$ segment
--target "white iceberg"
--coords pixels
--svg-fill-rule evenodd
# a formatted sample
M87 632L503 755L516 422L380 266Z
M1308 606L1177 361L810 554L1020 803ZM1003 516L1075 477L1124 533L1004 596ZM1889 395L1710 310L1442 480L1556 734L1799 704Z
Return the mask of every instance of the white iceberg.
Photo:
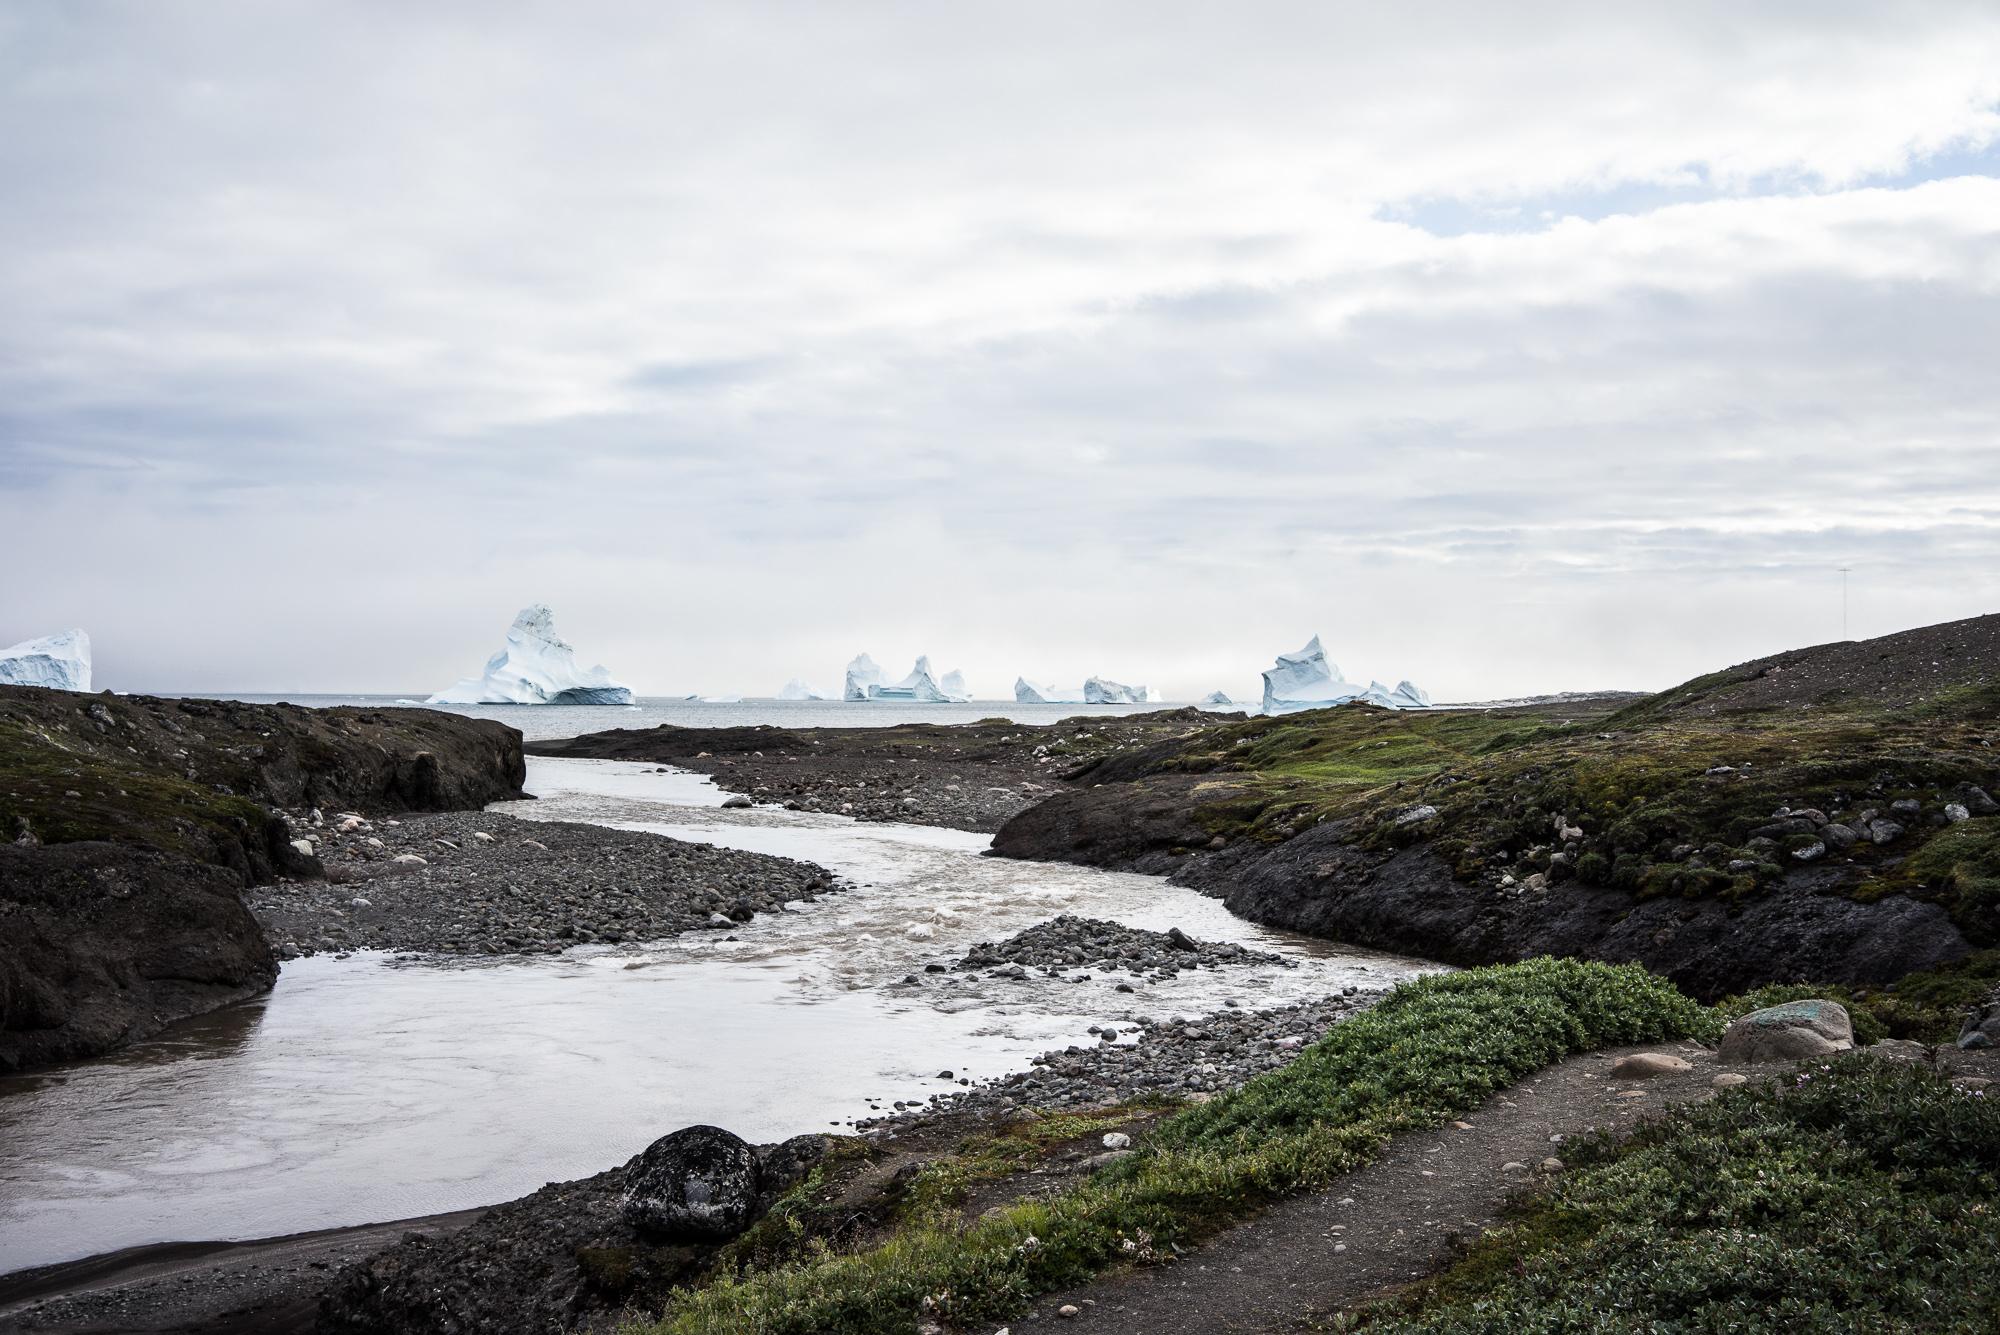
M1338 667L1328 660L1317 634L1305 647L1293 654L1279 654L1274 667L1263 672L1264 690L1261 709L1264 714L1284 714L1360 701L1389 709L1414 709L1430 707L1429 695L1405 679L1394 691L1375 680L1365 687L1341 679Z
M607 669L601 665L585 670L576 665L573 647L556 636L550 608L537 604L522 610L509 628L504 646L488 660L482 677L467 679L428 698L428 704L485 704L490 703L596 705L625 705L634 702L630 688L612 679Z
M1158 698L1147 686L1129 686L1093 676L1084 683L1084 702L1094 704L1128 704L1145 703Z
M1204 705L1232 705L1236 703L1224 692L1216 690L1201 698L1198 703Z
M827 696L797 677L789 680L775 697L780 700L793 701L823 701Z
M1085 699L1083 688L1062 688L1034 683L1021 676L1015 684L1015 698L1018 703L1040 704L1083 703Z
M1434 707L1429 693L1405 678L1391 694L1391 699L1396 702L1394 707L1405 709L1426 708Z
M970 701L970 693L961 670L955 669L946 673L939 684L945 695L961 701Z
M867 653L861 653L846 668L843 698L849 701L864 701L869 699L869 689L883 684L883 672Z
M81 629L72 629L25 641L0 650L0 684L31 686L82 692L90 692L92 674L91 651L88 635Z
M872 684L865 687L865 698L872 701L905 701L923 703L965 703L968 697L962 693L954 693L946 690L936 677L927 656L919 656L911 673L899 682L892 684Z

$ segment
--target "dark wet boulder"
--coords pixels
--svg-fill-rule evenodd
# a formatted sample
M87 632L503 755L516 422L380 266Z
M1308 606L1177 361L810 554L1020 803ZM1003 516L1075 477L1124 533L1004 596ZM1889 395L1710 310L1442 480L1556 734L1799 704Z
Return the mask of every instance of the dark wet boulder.
M719 1241L738 1234L753 1221L759 1194L759 1162L755 1149L736 1135L715 1126L693 1125L659 1138L627 1165L625 1194L620 1206L621 1217L636 1230L663 1241Z

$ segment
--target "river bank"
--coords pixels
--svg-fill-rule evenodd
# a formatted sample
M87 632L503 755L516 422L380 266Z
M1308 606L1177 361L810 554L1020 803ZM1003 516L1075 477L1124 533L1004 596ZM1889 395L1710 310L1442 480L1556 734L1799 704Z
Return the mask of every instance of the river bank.
M302 1332L313 1330L325 1297L334 1313L334 1327L390 1331L435 1329L389 1311L385 1302L417 1285L460 1279L475 1268L487 1276L474 1303L488 1318L458 1329L505 1335L526 1315L571 1323L592 1313L610 1319L635 1295L594 1285L575 1255L579 1246L632 1248L641 1244L614 1222L624 1170L617 1169L485 1209L242 1242L154 1244L0 1277L0 1330L69 1335L112 1328L125 1331ZM1019 1122L1064 1113L1094 1113L1093 1132L1040 1145L1032 1163L1009 1175L1019 1192L1056 1189L1094 1166L1104 1134L1129 1134L1179 1103L1211 1097L1283 1065L1340 1019L1370 1005L1381 993L1357 988L1346 997L1261 1011L1230 1008L1209 1016L1147 1018L1109 1039L1048 1050L1022 1070L962 1086L941 1069L928 1094L857 1120L853 1134L841 1136L840 1171L830 1189L840 1198L850 1241L890 1222L908 1186L907 1165L928 1163ZM987 1206L1013 1196L994 1183L984 1197ZM476 1235L465 1230L491 1218Z
M764 807L725 808L728 795L701 778L628 763L532 760L527 784L539 797L482 813L367 820L335 838L340 812L323 813L317 831L330 880L259 887L251 902L310 894L299 914L365 897L395 912L394 894L424 872L394 872L396 850L446 838L412 913L482 898L510 907L495 887L522 875L554 896L591 893L574 882L603 860L607 883L628 883L628 847L676 852L668 867L826 867L842 893L795 898L727 928L702 924L674 938L462 955L337 949L290 960L271 999L216 1015L207 1033L178 1029L124 1058L60 1070L55 1079L0 1088L18 1133L0 1166L35 1212L3 1219L9 1238L30 1239L15 1223L36 1218L43 1238L180 1237L175 1218L229 1218L271 1234L295 1233L312 1212L355 1219L393 1199L415 1218L511 1196L550 1180L580 1180L684 1122L713 1121L763 1140L812 1128L887 1132L869 1122L1020 1076L962 1119L972 1127L1018 1106L1207 1092L1268 1067L1308 1039L1299 1002L1330 995L1347 1008L1414 971L1412 962L1334 948L1242 924L1214 902L1146 878L984 859L984 836ZM1231 1017L1206 1048L1181 1029L1214 1013ZM491 1164L515 1165L490 1194L465 1199ZM1236 1015L1274 1011L1269 1031L1254 1033ZM380 871L377 882L341 882L358 843L357 875Z
M835 889L835 877L821 868L787 859L576 822L536 820L484 811L328 822L313 830L324 879L283 879L252 891L248 901L281 960L356 949L494 956L556 953L578 944L663 940L691 930L726 930Z
M1083 763L1188 736L1236 715L1186 707L1138 713L1081 715L1048 724L1021 724L1002 718L955 724L915 721L887 727L746 727L617 729L567 739L530 741L527 752L539 756L653 762L703 774L728 792L795 810L843 815L859 820L920 824L990 833L1017 814L1061 789L1065 775Z

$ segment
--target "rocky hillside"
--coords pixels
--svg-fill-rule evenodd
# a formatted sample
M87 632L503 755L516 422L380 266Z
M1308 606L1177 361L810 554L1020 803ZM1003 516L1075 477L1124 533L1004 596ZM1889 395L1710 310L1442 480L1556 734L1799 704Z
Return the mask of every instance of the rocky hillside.
M1785 712L1930 709L1946 711L1983 705L1988 714L2000 703L2000 613L1901 632L1872 640L1835 643L1781 653L1712 673L1636 703L1618 719L1626 724L1665 718L1713 718L1758 711Z
M996 853L1167 873L1225 899L1232 909L1255 920L1466 965L1552 953L1642 963L1701 996L1805 978L1879 985L2000 941L2000 657L1988 618L1862 644L1809 650L1713 675L1583 724L1525 710L1394 713L1357 706L1232 724L1087 764L1068 775L1069 788L1011 820L996 836ZM1912 686L1918 660L1939 666Z
M518 795L525 770L517 730L429 710L329 709L0 687L0 937L0 1071L91 1055L136 1039L170 1022L269 989L277 966L239 891L282 872L318 875L318 860L294 845L283 811L324 807L366 812L455 809Z

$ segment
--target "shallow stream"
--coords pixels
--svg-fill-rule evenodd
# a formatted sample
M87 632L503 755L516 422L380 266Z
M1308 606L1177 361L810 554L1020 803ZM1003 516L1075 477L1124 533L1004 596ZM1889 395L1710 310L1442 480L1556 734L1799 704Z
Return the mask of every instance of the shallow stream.
M0 1082L0 1273L150 1242L263 1236L436 1213L499 1201L619 1163L661 1134L693 1122L717 1123L756 1141L832 1126L958 1087L939 1073L980 1078L1022 1068L1036 1052L1092 1041L1091 1024L1283 1004L1352 985L1382 988L1427 966L1259 928L1234 918L1217 902L1151 877L981 857L989 836L764 808L721 810L722 793L703 777L624 762L532 759L527 786L540 800L496 807L520 818L589 821L813 861L841 877L843 891L736 928L647 945L581 947L556 957L472 961L365 953L289 961L270 997L185 1024L129 1053ZM1120 978L999 980L921 971L1063 912L1242 943L1295 958L1298 967L1247 966L1197 971L1116 994Z

